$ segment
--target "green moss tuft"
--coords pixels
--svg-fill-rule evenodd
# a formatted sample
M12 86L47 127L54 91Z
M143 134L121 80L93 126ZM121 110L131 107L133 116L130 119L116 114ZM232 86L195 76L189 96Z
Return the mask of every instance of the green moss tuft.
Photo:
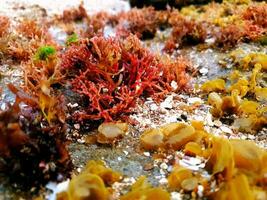
M79 42L78 41L79 39L77 34L75 33L74 33L68 37L66 41L66 45L69 46L73 43Z
M35 55L35 59L37 60L41 60L45 61L48 60L49 57L55 55L56 51L54 47L52 46L42 46L40 47L39 47Z

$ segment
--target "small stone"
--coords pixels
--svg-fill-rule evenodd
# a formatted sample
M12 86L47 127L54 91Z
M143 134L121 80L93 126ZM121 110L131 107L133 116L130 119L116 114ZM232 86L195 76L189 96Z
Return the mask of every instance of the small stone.
M216 120L213 122L216 127L218 127L222 126L222 122L220 120Z
M200 73L204 75L208 73L208 69L206 68L201 68L199 71Z
M77 142L81 144L85 143L85 140L83 139L77 139Z
M150 105L150 110L154 111L158 109L158 106L154 103Z
M247 139L254 140L256 137L254 135L249 134L247 137L249 138Z
M160 105L161 108L165 108L170 109L174 106L172 106L173 99L173 95L172 97L171 95L167 97Z
M165 117L165 119L166 123L170 123L177 122L177 117L175 116L169 116Z
M201 103L203 103L202 99L201 99L197 97L191 97L193 98L188 98L187 102L190 104Z
M160 173L161 175L165 175L166 174L164 170L160 169Z
M211 126L215 125L214 124L212 120L212 116L209 112L206 117L206 119L207 125Z
M176 81L172 81L171 84L172 89L175 90L178 88L178 85Z
M171 192L171 200L182 200L181 194L177 192Z
M171 102L167 102L165 101L163 102L159 105L163 108L171 109L172 107L172 106Z
M221 126L220 129L224 132L229 134L233 134L233 131L229 128L225 126Z
M163 178L159 180L159 183L163 185L163 184L167 184L168 182L169 181L165 178Z
M74 128L79 130L80 128L80 124L74 124Z
M160 168L166 170L168 169L168 165L165 163L161 163Z
M144 152L143 154L148 157L150 156L150 152Z
M168 111L164 108L160 108L159 113L162 114L166 114L167 112Z
M204 187L202 185L198 185L198 188L197 193L199 197L203 197Z
M108 88L104 88L102 89L104 93L107 93L108 92Z
M78 103L73 103L75 104L68 103L67 106L73 108L78 107Z

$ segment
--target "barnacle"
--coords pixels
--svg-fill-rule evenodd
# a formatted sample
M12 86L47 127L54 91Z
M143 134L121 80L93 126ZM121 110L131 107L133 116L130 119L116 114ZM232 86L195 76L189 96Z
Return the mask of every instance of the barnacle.
M140 141L141 139L141 144L144 149L153 150L157 149L161 147L174 149L177 150L181 149L186 143L190 141L194 141L196 138L196 133L194 127L181 123L171 123L160 127L160 128L146 130L141 136Z
M103 123L98 127L98 131L97 140L99 143L111 143L124 136L128 129L128 125L127 123L117 122L111 122L107 123Z
M184 145L190 141L193 141L196 137L196 133L194 127L181 123L170 123L172 124L168 124L162 127L161 128L165 136L164 141L165 145L176 150L177 150L181 149Z
M181 189L182 187L183 182L187 180L192 178L193 176L193 175L192 171L186 168L179 166L175 166L172 171L168 177L168 184L171 189Z
M62 193L57 194L57 200L77 200L81 199L102 200L106 200L110 199L111 191L106 186L110 186L115 182L120 180L122 175L105 166L102 161L98 161L90 160L86 165L82 172L77 177L72 178L66 191L60 192Z
M249 90L249 82L245 79L239 79L236 83L232 84L229 88L229 91L232 92L233 90L237 90L239 94L240 97L244 97L247 93Z
M163 142L164 136L163 132L159 129L148 129L141 135L140 139L141 145L144 149L151 150L157 149L162 146L163 146Z
M265 54L256 54L252 53L245 56L238 56L240 51L233 51L231 55L236 63L237 62L240 67L244 69L248 69L254 66L251 73L247 74L244 78L240 78L241 73L236 70L231 74L229 79L232 83L226 90L229 94L225 96L219 94L215 92L211 92L208 97L208 103L212 105L211 112L213 116L218 117L226 116L226 114L236 114L238 118L234 120L233 126L238 129L243 131L250 132L261 129L266 123L266 117L264 116L265 110L265 106L261 104L266 100L265 93L265 88L260 87L260 80L262 76L262 70L265 63Z
M194 142L188 142L185 146L184 151L186 155L194 156L198 155L196 156L202 156L202 149L200 145L198 143Z
M260 105L256 102L255 101L243 100L240 105L239 108L240 112L247 114L256 114Z
M225 81L222 79L216 79L214 80L208 81L204 83L201 87L201 90L208 93L214 91L212 92L217 92L224 91L225 89Z
M102 179L98 176L94 174L86 173L82 173L70 181L69 186L66 192L59 193L57 196L57 200L81 200L85 199L92 200L108 200L109 196L109 192L105 186L105 185Z
M260 101L267 101L267 88L263 88L257 87L255 89L255 95L257 100Z
M113 170L105 166L103 162L101 161L94 161L92 160L87 163L83 171L83 173L91 173L99 176L103 180L106 185L110 185L114 183L114 182L118 182L121 178L121 174L117 172L113 171Z
M203 153L198 155L208 159L204 167L211 173L214 178L218 177L222 181L218 186L218 191L210 193L211 199L227 199L232 198L236 199L245 198L247 194L249 198L254 199L254 195L267 196L262 193L264 186L264 175L266 172L265 162L267 157L266 151L258 147L254 142L242 140L234 139L229 140L221 137L216 137L207 133L210 137L211 143L204 146ZM195 189L200 182L205 188L205 180L199 176L195 174L189 169L181 166L175 165L172 171L168 177L168 184L170 189L190 191ZM195 146L199 144L194 142L190 142L185 145L184 152L190 146ZM262 186L258 188L254 187L258 184ZM242 186L242 190L237 189ZM220 174L220 176L216 175Z
M170 200L170 196L169 193L161 188L154 188L148 183L146 178L145 176L141 176L132 186L131 191L124 195L120 197L120 200L134 200L132 199L141 200L141 199L148 200L152 200L156 199L161 200Z
M210 155L206 165L206 168L212 172L212 174L222 173L224 177L228 180L231 178L234 172L234 154L233 147L229 141L227 139L219 138L214 137L212 140L212 145Z
M256 173L260 172L264 167L264 162L263 158L266 153L266 152L258 147L254 142L243 140L230 140L231 145L232 143L234 153L235 167L236 167L245 171L243 172L252 173L252 172Z
M223 115L223 112L221 108L222 106L223 101L221 97L218 93L214 92L211 92L208 97L208 103L213 106L211 110L212 115L216 117L219 117Z
M251 200L255 199L253 195L253 192L250 187L249 184L248 178L245 175L241 174L239 175L227 182L225 182L220 190L214 194L213 199L224 200L231 199L236 200L240 200L244 199Z

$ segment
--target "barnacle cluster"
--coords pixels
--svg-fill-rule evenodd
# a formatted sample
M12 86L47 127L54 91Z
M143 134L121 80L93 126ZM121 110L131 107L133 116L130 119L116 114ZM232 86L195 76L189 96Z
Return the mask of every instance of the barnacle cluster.
M224 199L233 198L240 199L244 195L250 199L255 199L257 195L262 199L266 198L266 184L265 179L266 167L264 163L267 155L265 150L261 149L254 142L236 139L227 139L215 136L205 131L201 122L196 121L192 121L191 125L180 123L175 123L164 125L157 129L151 129L144 132L141 136L141 144L144 149L151 150L164 149L168 151L171 149L184 151L185 154L189 156L200 156L207 160L204 168L212 175L213 179L207 179L200 174L202 173L196 173L187 168L177 165L173 169L168 178L168 184L170 189L175 190L183 190L188 192L197 191L198 184L204 186L204 195L212 199ZM218 187L217 192L212 192L210 186L210 180L215 179ZM237 193L237 187L241 185L243 186ZM171 146L167 143L176 144ZM151 140L146 140L149 136ZM172 134L172 138L168 136Z
M67 191L58 194L57 197L58 200L78 200L82 199L97 200L106 200L110 198L111 192L109 186L115 182L121 180L121 175L117 172L116 172L111 169L106 167L103 162L99 161L89 161L86 166L84 170L77 176L72 179L69 184Z
M175 145L171 149L179 150L183 151L186 155L194 157L201 157L206 160L204 169L211 175L210 179L198 172L193 171L188 168L175 164L168 177L168 185L167 187L169 191L183 191L187 193L193 192L197 193L199 184L203 187L203 192L205 198L222 200L225 199L234 198L239 199L243 197L247 199L266 199L266 168L265 164L267 156L266 151L258 147L254 142L236 139L228 139L216 136L205 131L203 123L198 121L192 121L191 124L177 123L167 124L157 129L146 130L141 137L142 147L148 150L155 150L164 148L164 145L159 146L160 131L164 135L162 140ZM81 174L72 179L66 192L58 194L58 199L79 199L86 196L89 199L109 199L112 194L112 190L107 189L110 185L116 181L121 181L121 175L104 166L102 162L89 161ZM145 176L140 176L131 187L130 191L119 198L123 200L134 199L145 199L150 200L155 199L170 200L170 193L160 187L152 187L148 182ZM195 137L190 137L185 136L189 132L195 133ZM217 187L215 192L211 185L214 180ZM165 150L170 151L170 145L166 145ZM151 137L150 140L144 140L144 137ZM168 138L169 134L173 136ZM150 136L154 133L154 137Z
M242 55L236 53L241 51L233 51L230 55L237 66L242 71L234 70L228 78L228 80L218 79L208 81L201 86L202 91L208 94L208 102L212 107L211 112L214 117L221 117L228 115L234 114L238 116L233 122L233 126L240 130L248 132L252 132L256 130L259 130L267 124L266 109L266 88L260 80L266 70L267 55L263 53L253 53ZM230 84L227 88L226 81Z

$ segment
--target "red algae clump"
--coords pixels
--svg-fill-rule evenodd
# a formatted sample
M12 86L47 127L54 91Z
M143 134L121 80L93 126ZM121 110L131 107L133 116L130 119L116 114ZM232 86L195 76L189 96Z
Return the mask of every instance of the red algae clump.
M116 38L93 37L92 39L82 41L78 44L72 45L62 56L61 68L67 76L71 83L73 90L83 96L89 106L75 115L80 120L90 119L91 120L98 120L103 119L107 121L111 121L119 117L131 112L138 98L151 96L158 100L173 89L170 86L171 81L178 81L180 90L186 87L187 76L185 73L185 65L179 64L179 60L175 62L168 60L161 62L159 58L155 56L146 49L142 47L140 42L135 36L131 35L123 41ZM172 70L178 76L173 76Z

